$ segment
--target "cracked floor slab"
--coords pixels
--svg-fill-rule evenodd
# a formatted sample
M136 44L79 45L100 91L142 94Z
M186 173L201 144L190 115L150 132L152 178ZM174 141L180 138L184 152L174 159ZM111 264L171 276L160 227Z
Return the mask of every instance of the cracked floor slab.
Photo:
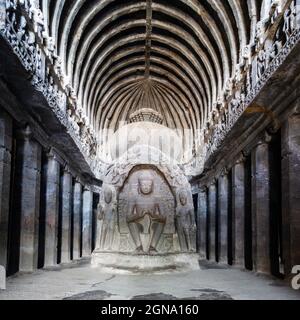
M0 292L0 300L101 300L161 300L165 299L174 300L288 300L300 300L300 292L292 289L287 283L270 277L262 276L228 267L212 266L187 272L171 272L163 274L155 274L119 275L104 273L99 269L92 267L87 263L67 268L66 266L52 270L40 270L30 274L18 274L7 279L7 290Z

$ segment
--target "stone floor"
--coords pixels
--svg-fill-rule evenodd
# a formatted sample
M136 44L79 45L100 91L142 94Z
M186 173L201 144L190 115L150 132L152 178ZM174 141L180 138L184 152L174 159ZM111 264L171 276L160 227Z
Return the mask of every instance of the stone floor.
M200 270L185 272L174 272L162 274L117 275L104 273L97 269L90 267L89 263L79 263L50 270L40 270L32 274L18 274L8 279L6 291L0 291L0 300L46 300L115 300L134 299L153 300L168 299L172 300L181 299L208 300L242 300L246 299L255 300L300 300L300 291L294 291L284 282L263 276L259 276L250 272L242 271L203 262Z

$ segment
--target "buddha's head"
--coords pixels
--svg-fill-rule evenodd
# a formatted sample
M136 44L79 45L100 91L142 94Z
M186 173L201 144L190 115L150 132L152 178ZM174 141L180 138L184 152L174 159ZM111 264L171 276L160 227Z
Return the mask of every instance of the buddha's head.
M104 190L104 199L106 203L106 204L110 204L112 201L112 190L110 188L106 187Z
M139 185L139 189L142 194L147 195L151 194L153 191L153 187L154 181L153 183L153 178L150 174L146 173L144 173L139 177L138 181Z
M182 206L185 206L187 203L187 195L186 191L181 191L179 194L179 199Z

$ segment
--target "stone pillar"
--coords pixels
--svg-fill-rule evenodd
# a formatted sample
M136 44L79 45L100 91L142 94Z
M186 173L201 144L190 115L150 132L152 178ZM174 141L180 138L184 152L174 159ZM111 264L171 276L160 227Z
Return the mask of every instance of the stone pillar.
M7 266L7 257L8 235L9 208L10 194L10 186L11 164L12 135L12 121L8 114L4 110L0 109L0 265L6 268Z
M45 245L45 267L49 267L53 266L57 264L57 243L58 225L59 203L59 194L60 172L60 165L54 152L51 150L48 154L46 180L46 202L45 206L46 208L46 212Z
M82 224L82 253L83 257L86 257L91 255L92 235L92 228L93 206L93 194L91 190L85 186L83 194L83 202L82 211L83 215Z
M216 213L217 207L217 194L216 181L215 181L210 185L209 190L209 207L208 205L209 211L209 260L214 261L216 261L216 226L217 228L216 221L216 217L217 211Z
M219 187L218 199L219 203L219 213L218 211L219 217L219 229L218 227L219 234L218 238L219 262L227 264L228 262L228 221L229 199L229 188L228 173L226 169L220 177L218 181Z
M283 249L285 274L290 276L293 266L300 265L300 178L300 112L299 107L295 114L290 117L284 124L282 130L282 194L283 233Z
M197 238L200 257L202 259L206 259L207 257L207 209L208 211L207 204L207 189L206 187L202 187L199 192L198 197L198 211L197 218L198 230L198 234Z
M232 241L233 249L233 265L237 267L244 268L245 266L245 158L242 154L233 168L232 173Z
M73 245L73 259L75 260L80 258L81 254L80 255L81 241L81 233L82 201L82 186L78 179L76 179L73 192Z
M69 167L65 167L62 182L62 230L61 259L61 263L66 263L70 262L71 258L71 215L72 207L71 203L72 199L72 177L68 168Z
M271 137L267 136L262 138L252 152L252 236L253 258L254 270L263 273L271 273L270 242L270 180L269 157L269 147L268 143L271 141Z
M32 137L32 133L29 127L24 128L26 129L18 131L17 164L17 168L16 177L18 185L18 189L20 202L20 227L21 225L20 240L19 271L28 272L35 270L38 265L38 237L39 221L40 199L41 177L41 147Z

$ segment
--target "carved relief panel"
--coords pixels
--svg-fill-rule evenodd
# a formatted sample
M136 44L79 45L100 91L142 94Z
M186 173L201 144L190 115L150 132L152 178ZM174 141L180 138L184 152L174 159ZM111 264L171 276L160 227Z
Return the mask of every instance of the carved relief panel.
M103 186L101 198L98 209L98 243L97 250L102 251L149 255L184 252L195 252L195 221L191 190L189 183L178 166L162 166L137 164L133 165L110 168L114 175L108 174Z
M130 251L137 250L137 253L148 252L169 252L174 251L174 245L173 240L175 232L174 214L175 212L175 199L170 187L161 173L152 168L143 166L134 169L129 176L120 192L118 202L119 228L122 239L128 244L128 248L124 248L124 244L122 244L122 249L126 249Z

